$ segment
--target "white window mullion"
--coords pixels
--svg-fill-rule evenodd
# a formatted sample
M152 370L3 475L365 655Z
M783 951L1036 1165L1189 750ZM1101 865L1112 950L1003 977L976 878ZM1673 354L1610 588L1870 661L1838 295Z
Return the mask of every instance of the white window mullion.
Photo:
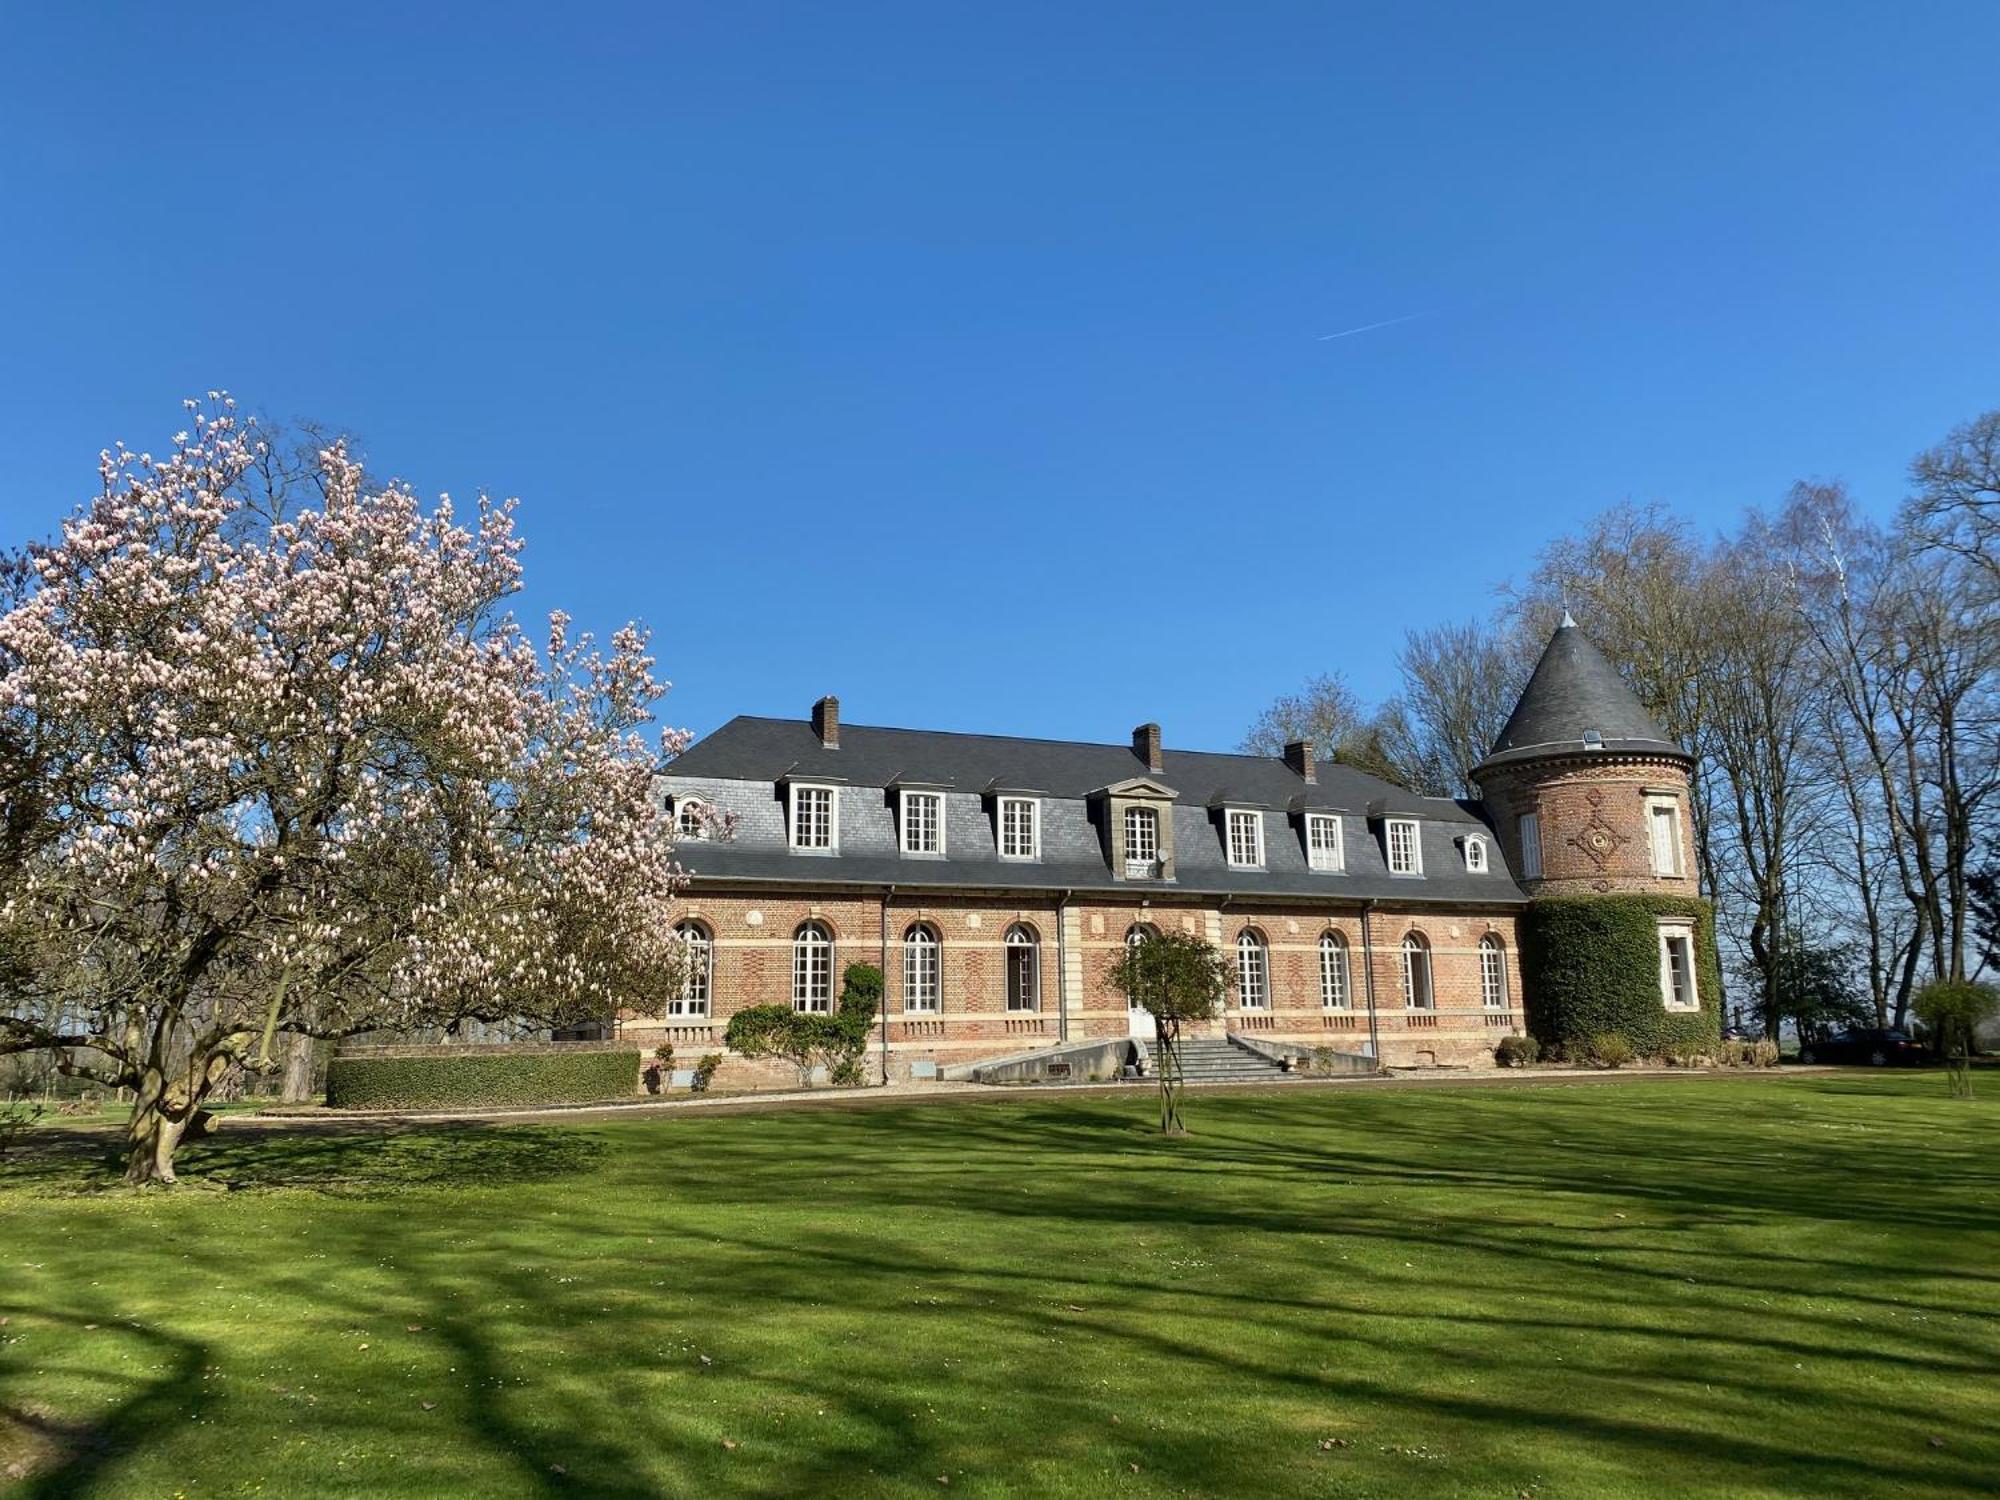
M1308 814L1306 819L1309 869L1324 872L1340 872L1344 870L1344 848L1341 820L1336 814Z

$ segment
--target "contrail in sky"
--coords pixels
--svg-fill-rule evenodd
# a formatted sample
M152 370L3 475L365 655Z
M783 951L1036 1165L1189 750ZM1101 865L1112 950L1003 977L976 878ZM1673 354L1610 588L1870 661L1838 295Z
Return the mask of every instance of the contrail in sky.
M1327 335L1319 336L1318 341L1327 341L1336 340L1430 316L1437 310L1433 309L1358 326Z

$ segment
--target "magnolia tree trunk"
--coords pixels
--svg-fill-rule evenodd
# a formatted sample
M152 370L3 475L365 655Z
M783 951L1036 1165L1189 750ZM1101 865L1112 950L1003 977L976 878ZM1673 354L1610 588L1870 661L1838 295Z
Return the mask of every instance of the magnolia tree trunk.
M305 1102L313 1096L315 1077L315 1044L311 1037L291 1033L287 1038L281 1098L288 1103Z
M232 1053L220 1052L190 1062L178 1075L152 1061L138 1071L133 1109L125 1131L125 1180L128 1184L175 1183L175 1152L184 1141L207 1137L213 1117L204 1105L214 1087L228 1072L235 1059Z

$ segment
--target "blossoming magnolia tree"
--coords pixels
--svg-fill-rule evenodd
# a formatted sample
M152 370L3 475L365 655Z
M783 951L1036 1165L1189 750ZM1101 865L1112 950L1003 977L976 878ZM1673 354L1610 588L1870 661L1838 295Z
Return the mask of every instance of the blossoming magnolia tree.
M544 654L500 607L520 579L511 503L481 502L463 525L446 498L428 512L405 487L371 487L340 444L316 455L314 505L301 509L254 482L264 445L226 399L212 394L163 458L119 449L102 457L103 495L66 522L58 540L0 560L0 1053L54 1048L65 1071L137 1091L128 1140L128 1180L172 1180L174 1151L213 1087L237 1065L268 1068L278 1033L331 1038L374 1029L515 1018L553 1025L600 1017L679 982L670 827L648 796L656 755L680 749L678 733L650 747L641 733L661 692L643 633L627 626L604 652L553 615Z

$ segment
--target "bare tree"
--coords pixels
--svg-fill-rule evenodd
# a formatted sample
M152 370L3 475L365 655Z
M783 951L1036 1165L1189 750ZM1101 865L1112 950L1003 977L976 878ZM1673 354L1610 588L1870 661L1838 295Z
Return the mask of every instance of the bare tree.
M1971 563L1983 601L1990 606L2000 591L2000 411L1991 411L1952 431L1943 442L1919 455L1912 463L1911 476L1917 490L1906 505L1904 521L1912 535L1928 548L1951 552Z
M1403 680L1402 691L1384 705L1381 720L1382 742L1404 785L1430 796L1462 796L1471 790L1470 772L1494 745L1533 668L1534 650L1509 620L1490 624L1471 621L1409 632L1399 659Z

